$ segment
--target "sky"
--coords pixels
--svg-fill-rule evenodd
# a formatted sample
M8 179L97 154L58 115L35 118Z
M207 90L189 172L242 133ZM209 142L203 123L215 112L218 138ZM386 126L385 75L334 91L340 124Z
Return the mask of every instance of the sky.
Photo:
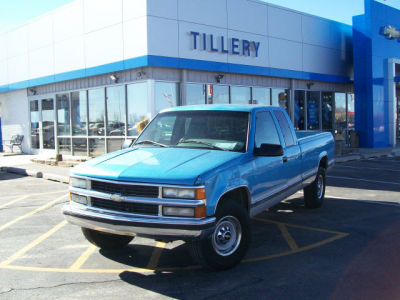
M356 15L363 14L364 10L364 0L262 0L270 3L290 8L298 11L302 11L313 15L317 15L325 18L352 25L352 16ZM0 33L16 27L28 20L33 18L73 1L74 0L0 0ZM376 0L400 9L400 0Z

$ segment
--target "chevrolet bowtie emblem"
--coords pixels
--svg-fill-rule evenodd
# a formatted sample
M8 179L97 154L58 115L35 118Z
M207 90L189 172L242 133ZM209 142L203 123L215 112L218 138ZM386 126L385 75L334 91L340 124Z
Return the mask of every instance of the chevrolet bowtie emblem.
M124 197L119 194L112 194L110 197L110 199L116 201L120 202L125 200L125 197Z
M393 40L391 39L396 39L400 38L400 30L397 30L394 26L390 25L388 25L383 27L382 34L387 38Z

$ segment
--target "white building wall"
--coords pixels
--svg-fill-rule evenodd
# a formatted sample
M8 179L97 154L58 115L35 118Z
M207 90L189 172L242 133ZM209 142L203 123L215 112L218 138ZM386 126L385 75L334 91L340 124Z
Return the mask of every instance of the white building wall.
M126 61L138 57L149 55L235 64L351 77L351 31L349 27L338 23L255 0L76 0L71 3L30 21L26 24L0 35L0 88L7 85L39 78L48 78L52 76L78 70L75 76L82 77L93 75L89 69L99 67L103 73L107 73L107 64L118 62L117 68L124 69ZM226 44L233 37L261 43L258 57L252 57L199 50L194 50L190 31L211 34L217 37L224 36ZM33 80L31 85L41 84Z
M10 140L11 136L19 134L24 136L22 147L22 151L25 153L29 153L30 149L30 126L29 119L30 121L27 93L26 89L0 94L1 109L2 109L1 115L1 119L2 123L1 125L3 140ZM3 150L8 151L10 150L3 146ZM16 152L18 149L13 148Z
M147 31L146 10L147 4L146 0L75 0L75 1L32 20L16 29L0 34L0 87L39 78L46 77L78 70L83 78L86 74L87 69L146 55L147 51Z

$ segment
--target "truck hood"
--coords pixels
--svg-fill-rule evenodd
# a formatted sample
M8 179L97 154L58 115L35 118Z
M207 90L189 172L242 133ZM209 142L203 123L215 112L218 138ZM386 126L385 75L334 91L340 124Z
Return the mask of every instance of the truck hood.
M204 149L172 148L164 148L143 147L139 148L132 148L104 155L88 161L78 166L71 170L71 175L78 175L104 179L146 183L192 185L196 185L196 179L201 175L230 161L243 155L242 153Z

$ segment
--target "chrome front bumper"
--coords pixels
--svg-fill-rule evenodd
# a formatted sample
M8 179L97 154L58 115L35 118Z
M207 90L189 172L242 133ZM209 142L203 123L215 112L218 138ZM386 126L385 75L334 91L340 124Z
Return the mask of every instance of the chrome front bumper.
M114 211L98 210L89 206L82 205L71 202L63 207L63 213L68 222L83 227L99 231L123 235L138 235L157 239L178 240L185 240L200 239L208 237L213 231L215 224L215 217L202 219L186 218L178 218L154 216L129 216Z

